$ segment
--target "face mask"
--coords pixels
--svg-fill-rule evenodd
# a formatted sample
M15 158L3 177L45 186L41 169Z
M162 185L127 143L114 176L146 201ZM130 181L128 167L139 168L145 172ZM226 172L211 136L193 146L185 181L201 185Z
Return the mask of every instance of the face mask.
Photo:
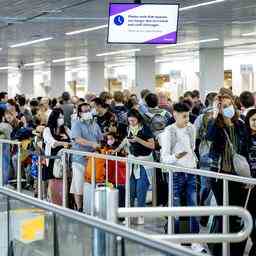
M96 109L94 107L91 111L92 115L95 116L97 115Z
M223 116L226 118L232 119L233 118L235 114L235 110L233 106L232 105L223 109Z
M81 115L81 119L84 121L88 121L93 119L93 116L91 112L85 112L87 113L82 113Z
M107 139L107 145L112 146L115 142L115 140L113 140L109 139L108 141Z
M64 119L63 118L59 118L57 121L58 128L59 127L61 126L64 125Z

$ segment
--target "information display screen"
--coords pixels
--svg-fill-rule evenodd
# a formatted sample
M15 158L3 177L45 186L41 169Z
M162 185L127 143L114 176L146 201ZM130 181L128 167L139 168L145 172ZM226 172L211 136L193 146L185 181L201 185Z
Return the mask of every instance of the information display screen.
M109 8L108 43L145 44L177 44L178 17L179 11L179 4L139 4L117 3L110 3Z

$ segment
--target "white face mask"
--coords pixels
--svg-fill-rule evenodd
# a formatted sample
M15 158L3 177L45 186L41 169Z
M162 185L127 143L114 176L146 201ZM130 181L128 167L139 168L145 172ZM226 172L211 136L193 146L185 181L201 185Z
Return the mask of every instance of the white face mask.
M59 118L57 121L57 122L58 127L62 127L60 126L64 125L64 119L63 118Z
M84 121L88 121L93 119L93 116L91 112L85 112L87 113L82 113L81 115L81 119Z

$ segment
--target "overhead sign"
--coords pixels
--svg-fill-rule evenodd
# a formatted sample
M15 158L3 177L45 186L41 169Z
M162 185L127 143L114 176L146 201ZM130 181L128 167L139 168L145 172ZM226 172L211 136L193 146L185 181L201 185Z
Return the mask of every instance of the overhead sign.
M116 3L110 3L109 8L108 43L145 44L177 44L178 15L179 11L179 4L138 4Z

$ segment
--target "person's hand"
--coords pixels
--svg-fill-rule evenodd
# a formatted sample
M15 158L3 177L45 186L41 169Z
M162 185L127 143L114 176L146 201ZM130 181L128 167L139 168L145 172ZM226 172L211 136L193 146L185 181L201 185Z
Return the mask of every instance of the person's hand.
M186 155L187 155L187 152L183 152L179 153L175 155L176 159L178 159L178 160L182 158Z
M97 143L92 143L92 145L91 146L95 149L99 148L101 146Z
M71 145L67 142L63 142L63 147L65 148L67 148Z
M116 133L117 132L117 128L114 126L110 126L109 128L109 132Z
M135 137L127 138L130 144L131 143L136 143L137 141L136 137L137 139L136 135Z

